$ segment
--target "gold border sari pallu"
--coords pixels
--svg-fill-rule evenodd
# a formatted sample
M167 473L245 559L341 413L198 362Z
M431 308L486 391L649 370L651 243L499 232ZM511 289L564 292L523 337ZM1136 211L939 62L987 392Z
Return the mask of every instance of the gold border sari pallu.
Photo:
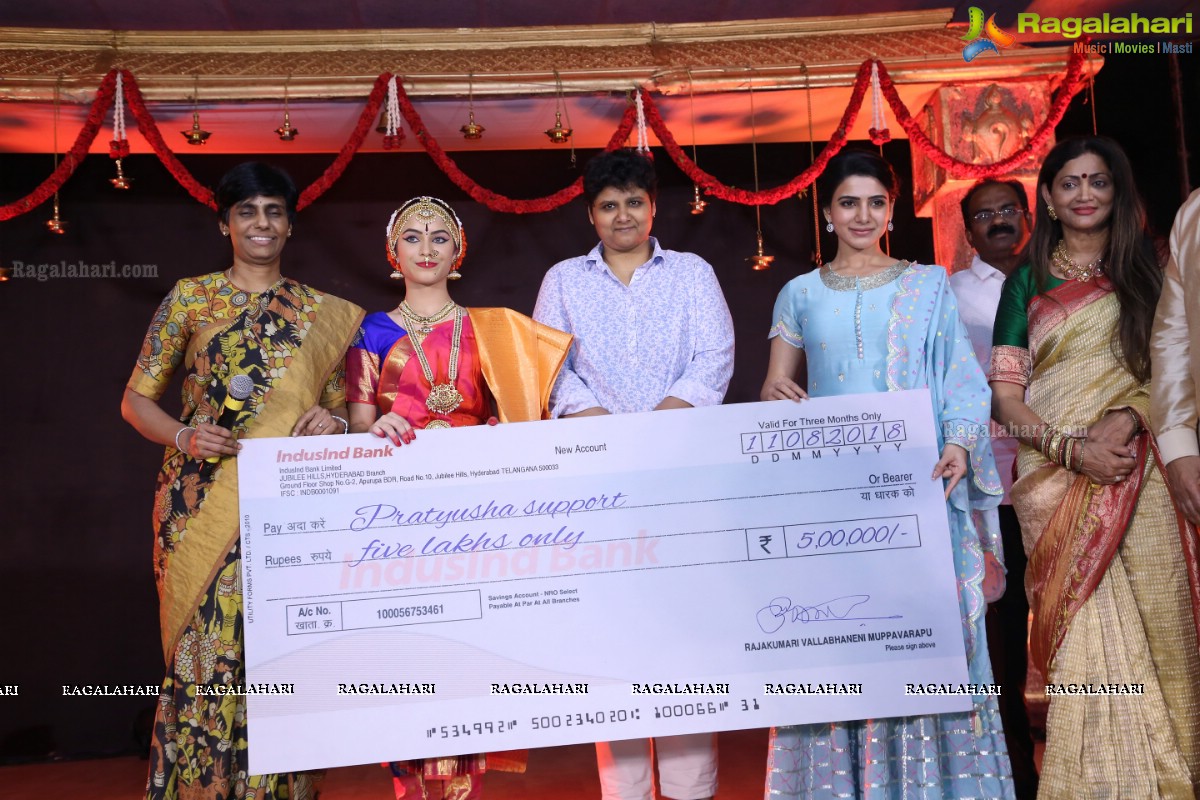
M246 423L242 438L286 437L300 416L319 401L328 380L350 344L365 313L358 306L331 295L323 295L286 278L263 294L260 301L209 336L204 353L196 358L208 358L210 363L227 362L246 341L228 342L225 337L234 330L273 331L266 339L274 348L263 356L266 363L285 364L287 370L280 376L268 379L267 391L257 402L257 413ZM179 640L239 536L237 459L225 458L210 485L192 498L182 498L190 511L163 578L160 599L160 621L165 661L170 664ZM217 390L215 381L192 419L220 407L213 394ZM185 493L177 480L174 492ZM262 345L265 337L256 335L252 337Z
M501 423L541 420L547 417L550 393L568 354L574 336L541 324L526 316L507 308L469 308L468 313L474 332L484 379L496 402L498 418ZM380 366L378 394L393 402L400 376L411 355L408 336L403 336L389 349Z
M1138 501L1152 469L1158 469L1167 482L1157 445L1150 433L1148 420L1139 398L1113 396L1104 411L1126 408L1136 413L1142 431L1133 441L1136 451L1136 467L1124 482L1103 486L1091 482L1084 474L1075 475L1062 498L1033 497L1053 488L1049 485L1018 488L1015 504L1058 502L1029 557L1027 585L1036 602L1030 640L1032 659L1049 681L1055 656L1077 611L1086 603L1107 572L1138 507ZM1110 284L1101 278L1093 283L1068 282L1033 298L1029 304L1031 350L1042 344L1074 315L1101 301L1117 302ZM1176 507L1174 512L1188 575L1193 620L1200 640L1200 544L1195 527L1186 521ZM1037 476L1043 469L1063 469L1048 462L1022 477L1027 487L1031 480L1043 485L1050 476ZM1112 313L1109 309L1096 308L1097 314ZM1091 326L1100 331L1111 326ZM1140 387L1130 385L1136 396Z

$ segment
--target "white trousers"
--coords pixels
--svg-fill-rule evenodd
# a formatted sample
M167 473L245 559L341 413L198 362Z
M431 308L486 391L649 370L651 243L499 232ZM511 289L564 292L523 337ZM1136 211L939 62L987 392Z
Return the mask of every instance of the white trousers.
M657 754L660 791L663 797L679 800L697 800L715 795L717 788L717 749L716 734L705 733L662 737L653 740L653 753ZM599 774L603 800L653 800L653 757L650 738L596 743Z

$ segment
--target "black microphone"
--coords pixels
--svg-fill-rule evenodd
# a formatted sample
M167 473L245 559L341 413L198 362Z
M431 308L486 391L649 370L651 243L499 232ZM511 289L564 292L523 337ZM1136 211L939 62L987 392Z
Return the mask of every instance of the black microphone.
M228 430L232 430L239 414L254 388L254 380L248 375L240 373L231 377L227 389L227 396L224 401L220 415L215 424ZM206 459L206 463L215 464L220 460L220 456L213 456Z

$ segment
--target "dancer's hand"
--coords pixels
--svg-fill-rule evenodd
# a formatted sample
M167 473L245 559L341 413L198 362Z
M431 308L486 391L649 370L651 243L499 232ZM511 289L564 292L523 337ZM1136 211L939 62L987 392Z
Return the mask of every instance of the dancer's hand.
M396 445L408 444L415 440L416 432L405 418L394 412L389 412L381 417L372 424L369 431L376 436L389 439Z

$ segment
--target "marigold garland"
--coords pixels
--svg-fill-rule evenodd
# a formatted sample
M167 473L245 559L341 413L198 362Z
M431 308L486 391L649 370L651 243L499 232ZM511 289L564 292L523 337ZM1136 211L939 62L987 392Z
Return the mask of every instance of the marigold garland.
M866 60L859 68L849 102L836 129L812 165L781 186L756 192L727 185L698 167L678 145L648 91L640 89L646 120L675 164L707 193L726 201L749 205L771 205L795 195L811 185L832 157L845 146L869 85L872 65L876 66L882 93L913 146L956 179L999 176L1020 166L1041 148L1054 131L1083 82L1083 47L1071 53L1062 83L1055 92L1048 115L1023 148L1002 161L985 165L962 162L934 145L902 101L882 61ZM463 172L429 132L402 87L398 87L401 113L430 157L457 186L492 211L508 213L536 213L557 209L582 193L582 178L546 197L524 200L512 199L485 188ZM81 131L53 173L28 195L0 208L0 221L11 219L37 207L61 188L88 152L114 99L117 71L112 69L102 80ZM169 172L197 200L213 209L217 208L211 190L199 184L168 147L146 105L132 73L121 70L126 103L147 142ZM326 171L301 193L298 206L301 210L316 200L338 180L363 143L386 96L390 73L378 76L354 130ZM636 121L634 106L630 103L605 149L610 151L623 145ZM128 140L110 142L110 157L128 156ZM879 144L891 139L888 129L871 129L870 140Z

